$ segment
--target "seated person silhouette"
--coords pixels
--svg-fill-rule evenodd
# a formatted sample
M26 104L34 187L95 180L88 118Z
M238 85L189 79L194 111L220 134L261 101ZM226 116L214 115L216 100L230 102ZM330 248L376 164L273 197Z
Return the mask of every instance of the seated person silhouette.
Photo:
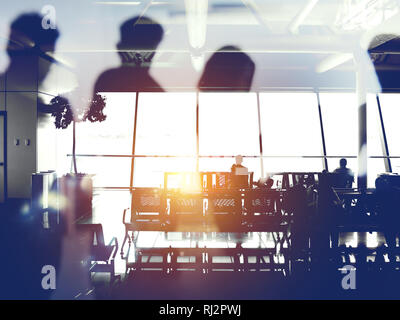
M271 178L260 178L257 182L253 183L256 187L265 191L270 190L272 189L274 182L275 181Z
M160 24L146 17L135 17L124 22L120 28L120 40L117 46L121 61L121 67L108 70L102 73L96 82L94 90L95 93L104 92L134 92L139 91L156 92L160 92L164 91L161 87L149 74L151 62L155 54L155 51L163 37L163 29Z
M248 187L248 168L242 165L243 160L243 156L239 155L235 157L235 161L236 163L232 165L231 170L231 186L233 187L237 187L241 188Z
M337 174L338 179L335 179L334 187L343 188L351 188L354 180L354 174L351 169L347 168L347 161L345 158L341 158L343 159L340 159L340 167L334 170L333 174Z

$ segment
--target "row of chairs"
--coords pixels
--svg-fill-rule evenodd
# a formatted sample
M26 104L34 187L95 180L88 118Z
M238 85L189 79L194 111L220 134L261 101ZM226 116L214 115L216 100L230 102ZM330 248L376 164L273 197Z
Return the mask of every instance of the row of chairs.
M125 229L125 238L121 250L127 240L132 241L128 233L138 231L169 231L214 232L234 232L263 231L267 227L276 229L283 222L281 193L275 191L265 192L258 190L249 190L245 192L229 190L223 190L206 193L197 193L165 192L165 190L154 188L135 188L132 193L132 202L131 209L124 209L123 222Z
M229 219L229 221L241 223L245 216L247 222L256 223L261 217L281 215L282 205L281 193L275 191L265 192L254 190L248 191L244 193L239 191L220 191L209 193L190 193L171 192L167 193L160 189L152 188L136 188L132 194L132 203L130 211L131 218L126 222L127 209L123 216L124 224L129 223L134 223L138 228L145 223L176 225L177 223L190 222L198 223L209 220L216 221Z
M164 190L155 188L135 188L132 194L132 209L135 220L154 220L173 219L179 215L203 216L206 214L228 214L239 215L243 213L247 215L264 214L275 214L280 212L281 208L281 193L277 191L272 191L267 192L255 189L244 192L238 191L229 191L225 190L206 193L196 193L166 192Z
M219 271L265 272L266 271L281 272L285 273L288 268L288 262L282 254L277 254L274 249L246 248L248 249L238 248L142 248L136 251L136 260L127 264L127 269L134 272L147 271L159 271L168 274L172 274L176 272L199 272L204 274Z

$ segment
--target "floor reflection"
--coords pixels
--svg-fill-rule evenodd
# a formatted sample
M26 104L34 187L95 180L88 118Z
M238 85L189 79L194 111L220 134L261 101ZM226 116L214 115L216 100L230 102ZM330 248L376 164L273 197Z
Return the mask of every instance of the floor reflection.
M161 248L193 248L197 247L220 248L234 248L239 241L243 248L274 248L277 244L277 237L282 238L282 234L267 232L253 232L242 235L234 233L220 233L212 232L208 233L190 232L167 232L169 233L147 231L138 232L136 244L138 248L150 248L154 247ZM113 237L116 237L121 245L124 239L125 231L124 226L122 222L123 210L130 207L130 195L129 191L110 191L95 191L93 199L93 223L102 223L106 242L110 241ZM385 239L382 233L378 232L345 232L340 234L339 239L339 245L344 245L348 247L357 247L362 244L369 248L375 248L385 244ZM135 260L134 251L132 247L126 260L118 254L115 263L117 273L124 274L126 270L126 262L131 262ZM287 243L283 242L283 248L287 248ZM126 244L124 252L128 252L128 247Z

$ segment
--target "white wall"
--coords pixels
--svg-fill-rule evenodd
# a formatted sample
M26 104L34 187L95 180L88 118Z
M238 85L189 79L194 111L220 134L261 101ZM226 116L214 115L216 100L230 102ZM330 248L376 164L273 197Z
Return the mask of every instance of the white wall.
M31 174L36 171L36 121L37 113L36 109L37 97L37 93L33 92L7 92L7 147L8 151L7 155L8 189L8 198L29 198L31 187ZM30 145L25 145L28 140L30 141ZM16 145L16 140L19 140L19 145Z
M37 58L31 58L21 57L22 59L17 63L17 67L11 69L7 72L5 84L5 105L7 113L7 176L8 198L29 198L31 193L31 175L35 172L37 167L36 156L36 137L37 115ZM19 145L15 144L19 140Z

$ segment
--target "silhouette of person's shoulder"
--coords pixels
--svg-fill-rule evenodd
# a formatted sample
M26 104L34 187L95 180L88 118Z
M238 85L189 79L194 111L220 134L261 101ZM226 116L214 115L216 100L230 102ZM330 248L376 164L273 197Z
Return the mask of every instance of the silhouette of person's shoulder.
M100 75L95 85L95 89L94 90L96 93L101 92L134 92L138 91L145 92L162 92L164 91L160 85L148 74L148 70L141 68L136 68L120 66L122 67L119 67L107 70Z
M163 37L164 32L162 26L153 20L143 16L139 16L126 20L120 27L120 40L117 45L117 49L121 62L120 66L116 68L108 70L101 74L95 85L94 93L105 92L160 92L164 91L161 87L151 76L149 72L152 60Z
M343 168L339 167L340 168L335 169L333 173L335 173L345 175L351 175L352 177L353 173L351 169L346 167L347 168Z
M344 173L343 168L339 167L340 168L336 168L333 172L333 173L337 173L340 174Z

